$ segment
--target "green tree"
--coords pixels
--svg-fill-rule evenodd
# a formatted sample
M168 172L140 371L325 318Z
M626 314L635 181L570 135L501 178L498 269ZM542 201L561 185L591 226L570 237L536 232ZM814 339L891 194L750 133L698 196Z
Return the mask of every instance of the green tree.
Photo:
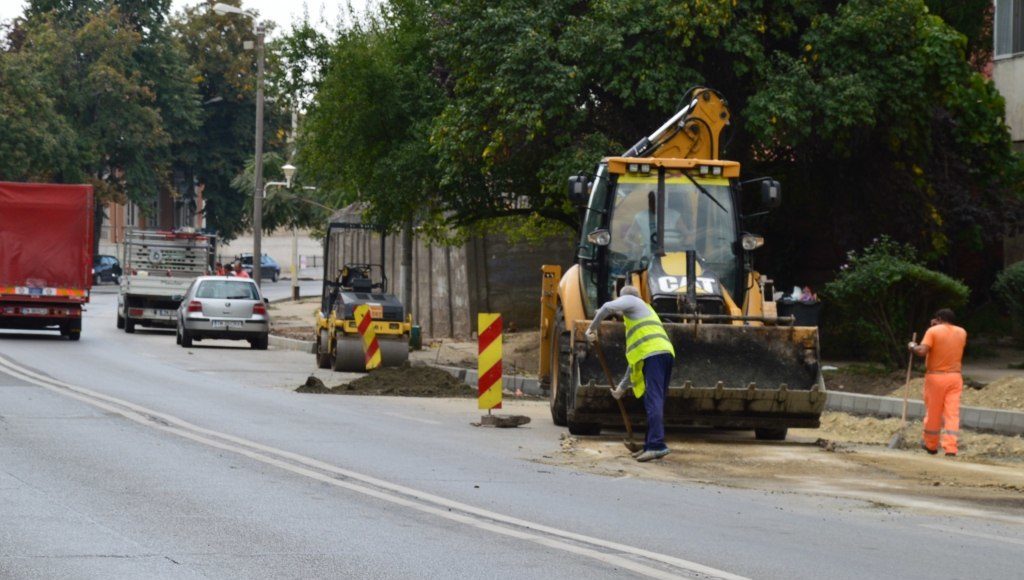
M0 141L0 180L15 181L50 181L61 175L74 174L77 155L76 135L74 129L60 113L51 89L54 79L52 71L40 66L40 60L33 52L0 50L0 134L5 135ZM7 35L20 35L22 31L10 30Z
M425 4L416 0L400 0L384 5L379 12L341 33L334 44L330 67L325 73L302 127L302 145L299 165L320 187L327 205L339 207L357 200L370 202L369 219L377 225L390 228L406 222L412 215L427 216L438 209L436 159L430 152L429 134L431 121L440 108L443 93L431 75L433 63L429 57L428 21Z
M280 186L269 187L262 207L263 211L262 224L265 232L272 232L279 228L317 228L323 226L333 209L323 204L313 190L303 189L306 185L300 173L293 178L291 189ZM243 225L248 228L252 228L252 195L255 185L255 170L254 163L251 158L246 164L245 169L232 180L232 186L241 195L245 196L244 215ZM272 152L264 154L264 182L285 182L285 177L281 168L288 161L280 154Z
M745 174L781 176L787 193L784 208L750 227L765 230L773 241L767 256L777 274L785 278L807 269L826 270L837 266L848 249L860 247L881 232L915 244L929 260L943 259L955 248L969 248L975 253L996 240L1021 198L1021 159L1013 154L1003 118L1004 103L991 83L969 66L966 37L931 12L923 1L852 0L844 3L801 0L732 3L652 1L590 2L510 0L500 1L431 2L427 17L434 60L431 76L447 91L443 111L431 122L431 146L439 171L440 207L461 222L521 212L523 198L533 212L569 224L576 218L564 202L564 177L589 168L602 156L620 152L673 114L687 88L698 83L718 88L729 100L733 115L724 155L743 163Z
M246 222L246 201L253 192L240 192L231 186L232 179L242 171L254 152L256 70L255 51L243 49L246 41L255 42L251 20L237 15L218 15L211 10L213 1L209 0L204 4L190 6L172 20L171 25L175 37L180 41L195 72L192 81L198 91L202 105L202 123L195 140L189 143L193 153L191 171L196 178L205 184L206 214L209 225L228 241L244 229ZM284 147L288 116L276 99L267 103L265 118L266 152ZM238 0L227 0L230 4L239 5Z

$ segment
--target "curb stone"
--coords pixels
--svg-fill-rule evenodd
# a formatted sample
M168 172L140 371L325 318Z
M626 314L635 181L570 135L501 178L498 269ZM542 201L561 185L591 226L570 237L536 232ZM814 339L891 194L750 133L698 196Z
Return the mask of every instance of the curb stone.
M827 391L826 410L843 412L856 415L865 415L883 418L892 417L902 417L902 398L888 397ZM1024 412L962 406L961 411L961 427L1007 435L1016 436L1024 435ZM907 419L924 419L925 409L922 400L910 399L908 403Z
M281 350L289 350L303 352L310 354L314 354L315 346L315 342L288 338L271 334L268 338L268 345Z

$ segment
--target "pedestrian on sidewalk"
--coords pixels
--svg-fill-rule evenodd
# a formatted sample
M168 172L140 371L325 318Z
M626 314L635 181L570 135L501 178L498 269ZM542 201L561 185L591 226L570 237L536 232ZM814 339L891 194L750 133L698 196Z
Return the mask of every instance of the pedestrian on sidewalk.
M664 409L675 353L660 318L650 305L643 301L638 290L632 286L624 286L619 293L619 298L604 304L598 311L586 332L588 342L596 342L598 329L602 320L613 314L622 316L625 325L626 339L626 357L629 367L619 386L611 391L615 399L620 399L628 387L632 386L634 396L643 400L648 426L643 449L633 454L638 461L644 462L666 456L671 452L665 443Z
M918 356L926 358L926 369L923 398L926 410L922 446L929 454L937 454L940 442L946 456L956 456L958 451L959 414L963 383L961 372L962 358L967 338L965 329L955 325L955 313L950 309L940 309L935 314L920 344L912 342L908 345L911 351Z
M247 279L252 277L242 268L242 261L234 261L233 269L229 275L240 278L245 278Z

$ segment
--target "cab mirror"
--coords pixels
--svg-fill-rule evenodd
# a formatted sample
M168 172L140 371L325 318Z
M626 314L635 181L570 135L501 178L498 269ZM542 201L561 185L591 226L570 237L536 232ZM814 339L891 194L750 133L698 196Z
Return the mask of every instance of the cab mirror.
M590 182L589 184L587 175L580 174L569 178L569 182L568 195L570 202L577 206L586 206L589 196Z
M781 185L778 181L771 179L767 179L761 182L761 190L762 204L764 207L773 209L779 207L781 203Z
M587 241L592 244L599 246L609 246L611 239L610 232L605 229L597 229L588 234Z

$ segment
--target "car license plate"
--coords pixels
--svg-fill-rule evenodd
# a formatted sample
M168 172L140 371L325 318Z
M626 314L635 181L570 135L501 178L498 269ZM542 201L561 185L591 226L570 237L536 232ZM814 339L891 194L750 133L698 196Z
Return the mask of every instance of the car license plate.
M242 321L231 321L215 320L211 322L213 328L242 328Z
M45 315L50 311L46 308L33 308L29 307L27 308L21 308L21 313L27 315Z
M165 309L157 309L156 311L156 315L159 316L165 317L169 317L173 316L174 311Z

